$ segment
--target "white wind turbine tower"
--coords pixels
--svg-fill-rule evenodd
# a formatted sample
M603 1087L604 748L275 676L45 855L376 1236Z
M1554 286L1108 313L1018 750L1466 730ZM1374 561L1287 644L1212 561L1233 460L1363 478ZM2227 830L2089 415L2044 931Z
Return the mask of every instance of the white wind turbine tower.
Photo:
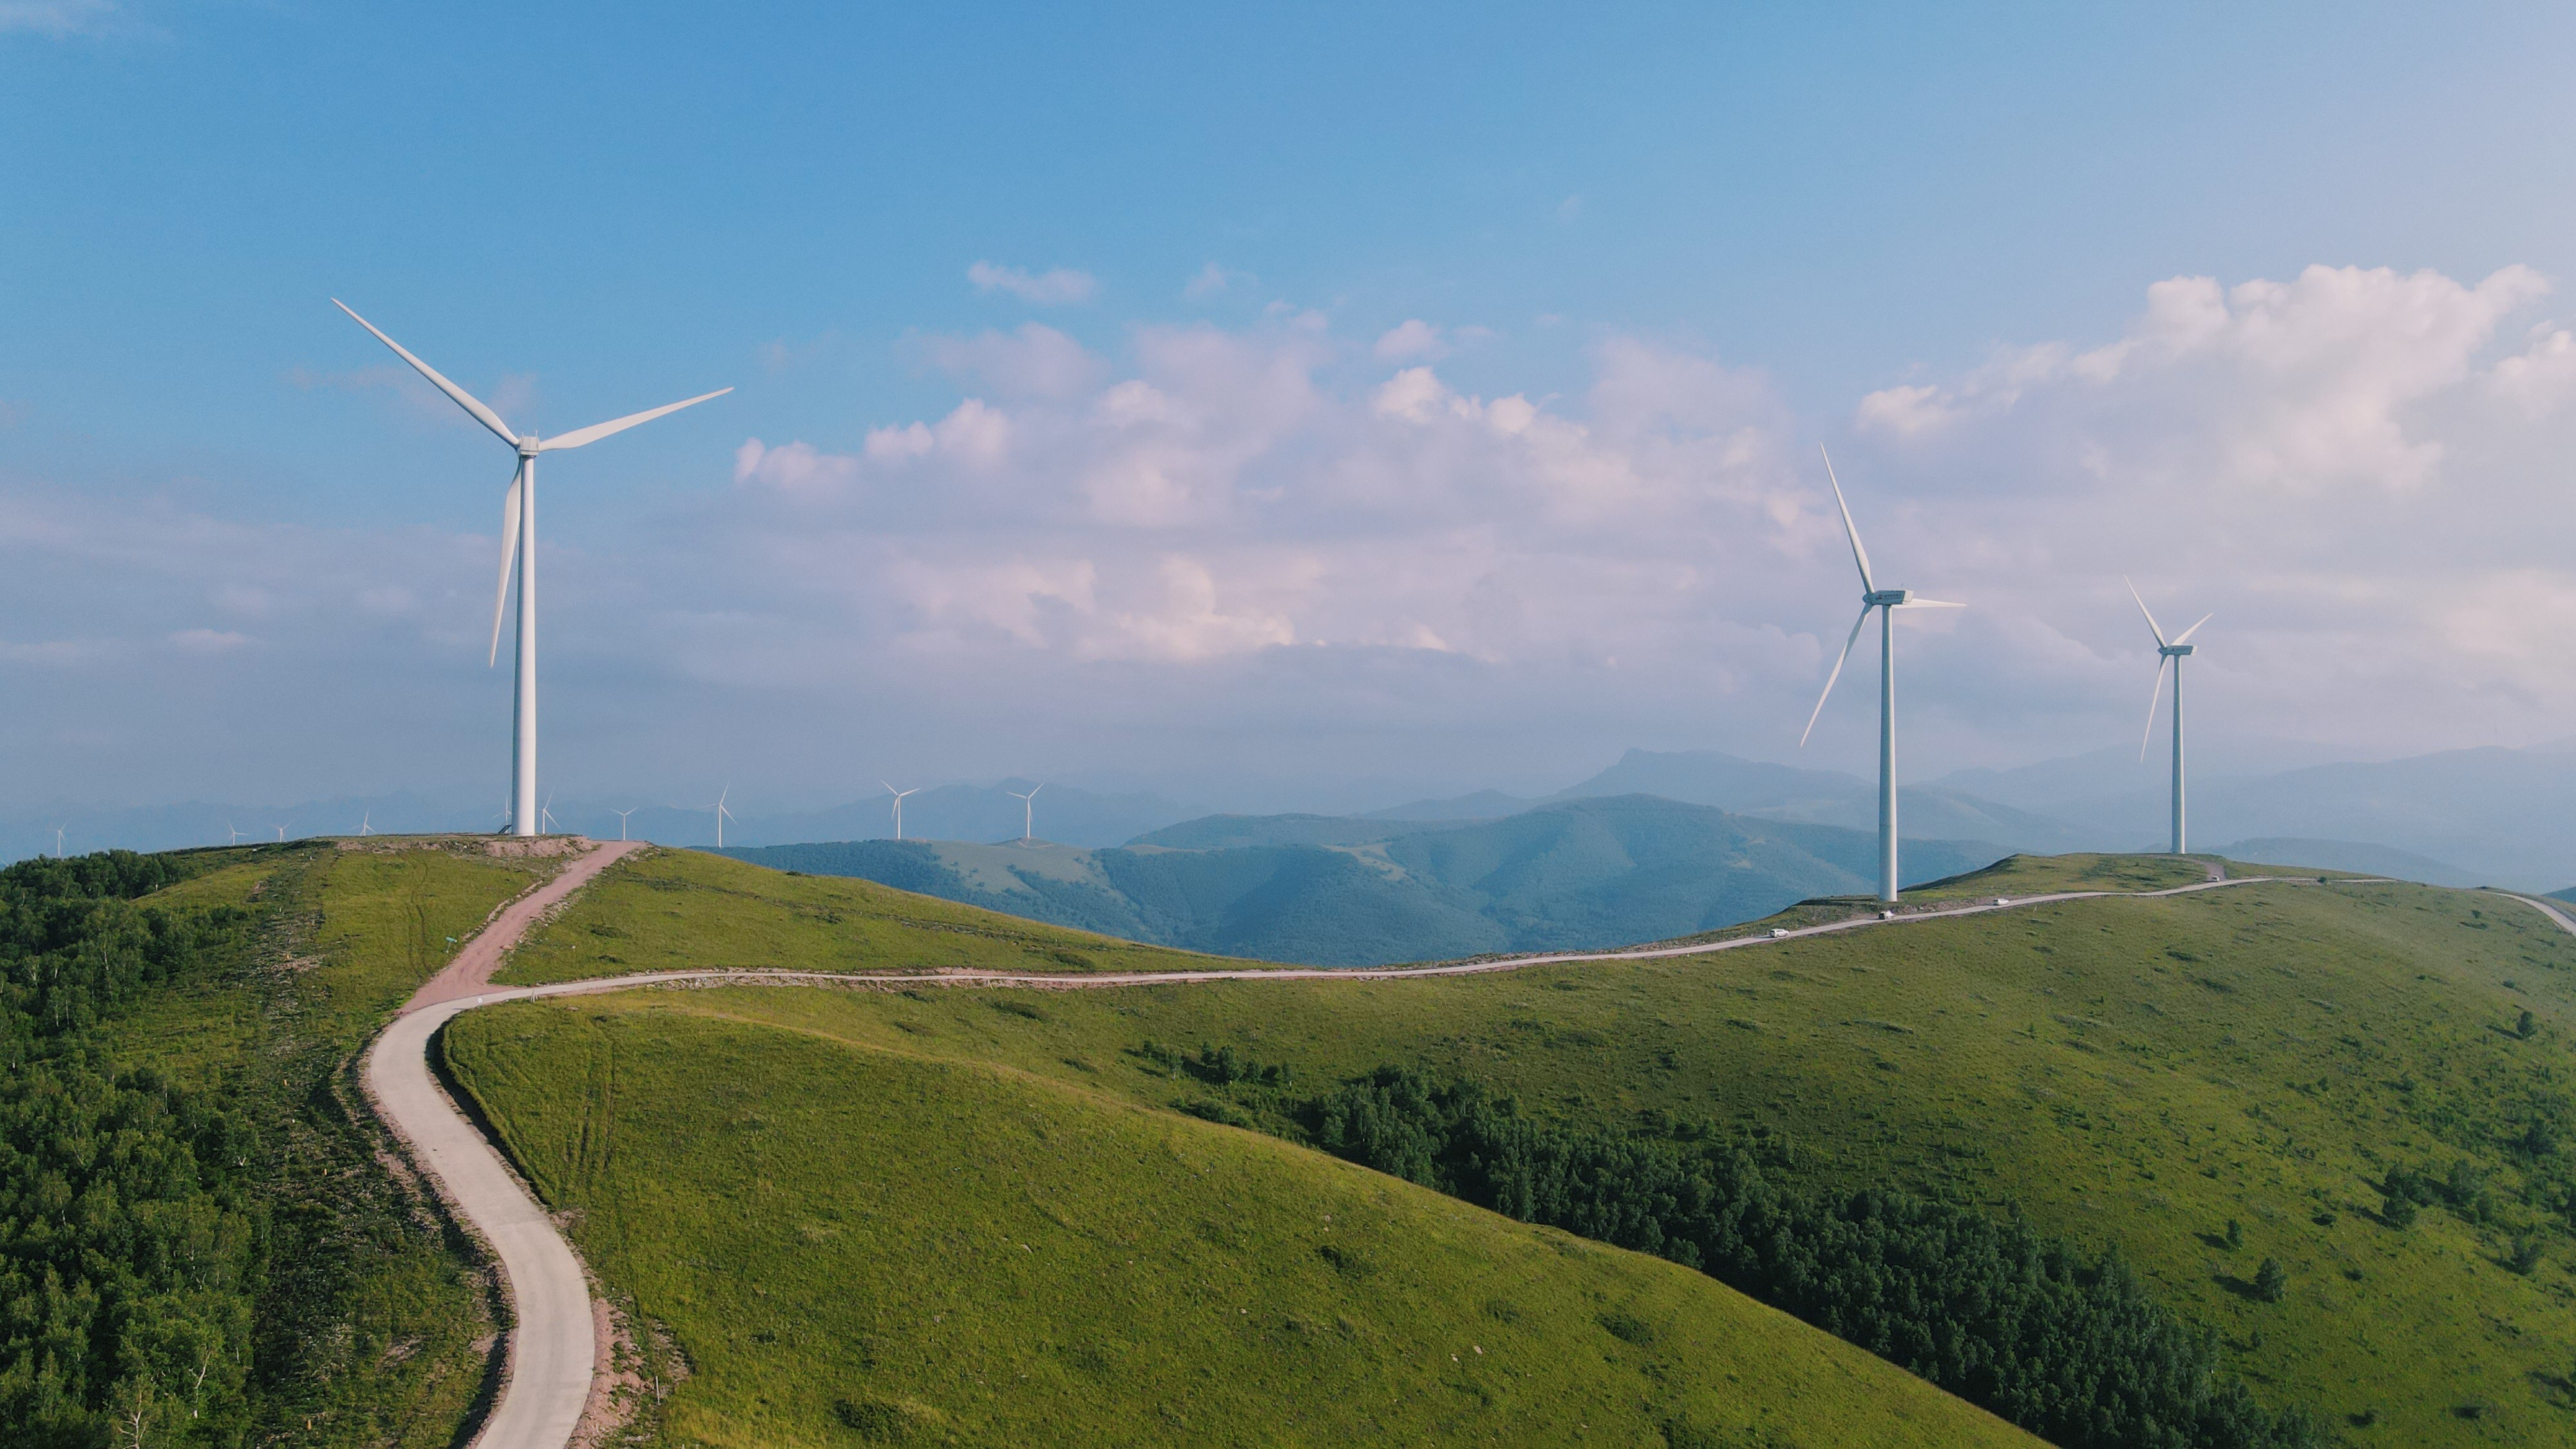
M227 828L230 839L230 844L237 846L243 834L228 821Z
M55 827L57 838L57 860L65 858L65 833L68 823Z
M539 808L540 833L550 834L555 832L550 810L552 792L548 791L544 804Z
M2186 808L2184 731L2180 667L2182 659L2195 652L2188 639L2215 614L2208 614L2168 641L2131 581L2124 579L2155 637L2159 652L2158 669L2140 754L2141 762L2151 739L2167 665L2171 665L2175 689L2172 725L2171 816L2171 852L2176 855L2186 854Z
M716 848L721 849L723 845L723 825L728 818L732 818L724 800L729 796L729 783L720 793L719 800L710 807L715 815Z
M1024 842L1033 839L1033 798L1044 786L1040 783L1024 794L1017 792L1004 791L1014 798L1021 798L1024 802Z
M1892 616L1897 609L1964 607L1956 603L1919 598L1902 589L1881 589L1875 584L1870 565L1827 455L1824 459L1863 586L1862 610L1830 675L1799 744L1803 747L1861 631L1874 609L1881 612L1882 633L1880 777L1879 782L1879 900L1893 904L1898 898L1898 836L1894 752L1895 721Z
M728 388L547 438L514 432L496 413L388 337L335 298L332 302L389 347L482 425L516 450L518 462L505 499L502 553L491 654L496 663L498 638L509 591L514 558L518 568L518 597L511 809L509 813L510 832L524 837L538 833L540 808L536 796L535 460L541 452L575 448L733 390Z
M888 782L880 781L893 797L892 804L895 839L899 841L903 839L901 805L903 798L912 793L917 793L920 787L915 787L909 790L897 791Z
M371 826L371 810L362 814L361 836L365 837L373 834Z
M621 822L621 841L625 841L628 837L628 817L641 807L630 807L629 809L611 812L619 815Z

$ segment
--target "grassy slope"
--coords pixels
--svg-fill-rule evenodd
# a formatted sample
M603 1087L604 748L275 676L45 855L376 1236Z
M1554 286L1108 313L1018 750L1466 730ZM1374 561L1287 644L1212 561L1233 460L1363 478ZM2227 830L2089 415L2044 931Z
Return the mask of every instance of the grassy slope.
M1490 1078L1559 1116L1625 1122L1659 1109L1788 1132L1819 1173L1854 1183L1892 1179L1987 1203L2018 1201L2052 1232L2122 1246L2164 1298L2221 1330L2265 1398L2340 1417L2376 1409L2375 1439L2415 1444L2576 1442L2568 1374L2576 1359L2576 1247L2553 1231L2539 1272L2520 1278L2496 1262L2520 1208L2486 1229L2434 1209L2403 1233L2376 1224L2374 1183L2388 1166L2480 1162L2509 1190L2522 1169L2510 1150L2536 1096L2563 1102L2576 1065L2576 943L2523 905L2407 885L2317 884L2252 884L2152 901L2081 901L1804 940L1716 957L1562 967L1448 980L1150 988L1037 996L1044 1022L993 1009L994 993L902 995L742 990L677 997L685 1007L820 1029L857 1041L992 1062L1162 1105L1205 1090L1147 1073L1129 1051L1144 1040L1235 1042L1316 1082L1386 1062L1418 1062ZM2020 896L2115 872L2176 870L2176 862L2027 862L1957 890ZM2288 1301L2260 1304L2243 1291L2264 1255L2290 1269ZM686 917L670 926L669 960L693 951ZM2503 1030L2527 1006L2542 1028L2527 1042ZM2228 1218L2245 1224L2245 1248L2231 1253L2218 1240Z
M643 995L472 1012L446 1029L447 1060L572 1230L602 1280L673 1334L696 1372L666 1405L666 1442L740 1447L861 1443L843 1417L905 1417L923 1442L1089 1444L1452 1442L1657 1444L1675 1420L1721 1444L1775 1443L1755 1430L1786 1428L1798 1444L2035 1444L2024 1435L1865 1354L1683 1268L1527 1227L1303 1149L1017 1072L670 1009L673 996Z
M118 1058L200 1085L228 1084L253 1115L276 1170L267 1206L281 1251L260 1304L260 1351L272 1375L264 1443L444 1449L484 1381L485 1355L476 1342L491 1330L482 1287L465 1253L378 1162L379 1137L356 1121L353 1056L418 984L454 954L446 938L468 936L496 906L535 882L550 864L490 858L468 849L404 849L390 843L355 852L305 844L221 852L230 862L146 900L172 912L223 904L275 907L260 966L246 977L206 982L157 996L107 1026Z
M1209 957L1039 924L851 879L793 876L694 851L653 850L612 867L579 894L553 925L533 933L496 978L505 983L531 983L674 969L775 968L818 970L967 968L1043 972L1187 970L1215 965Z

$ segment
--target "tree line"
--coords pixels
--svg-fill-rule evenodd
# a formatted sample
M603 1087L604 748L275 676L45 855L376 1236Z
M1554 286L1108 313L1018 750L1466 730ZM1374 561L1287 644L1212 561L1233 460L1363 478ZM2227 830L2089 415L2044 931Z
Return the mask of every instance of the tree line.
M2114 1248L2095 1255L2047 1237L2016 1213L2001 1217L1893 1189L1834 1192L1799 1185L1766 1168L1744 1140L1711 1126L1630 1132L1537 1121L1476 1082L1389 1066L1288 1107L1311 1140L1326 1151L1519 1219L1680 1262L1868 1350L2054 1443L2073 1449L2310 1449L2326 1439L2302 1412L2268 1413L2222 1365L2214 1337L2152 1301ZM1257 1078L1259 1069L1207 1053L1179 1065L1204 1080Z

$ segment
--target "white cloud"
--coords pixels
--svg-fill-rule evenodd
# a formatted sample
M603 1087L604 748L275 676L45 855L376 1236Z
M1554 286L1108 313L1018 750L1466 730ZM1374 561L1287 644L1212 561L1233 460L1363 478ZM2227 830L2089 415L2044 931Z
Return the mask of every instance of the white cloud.
M1860 429L1916 440L1953 429L1964 417L2001 417L2034 405L2125 455L2163 454L2173 468L2211 468L2244 485L2312 492L2353 485L2409 490L2432 482L2443 463L2444 443L2409 433L2411 411L2465 382L2504 317L2548 293L2548 283L2529 268L2511 265L2470 287L2436 272L2317 266L2286 283L2255 279L2225 290L2211 277L2172 278L2148 288L2147 308L2122 339L2082 352L2059 342L1999 351L1987 364L1949 386L1906 384L1863 397L1853 419ZM2545 338L2494 389L2528 405L2554 388L2556 361Z
M1409 319L1379 336L1372 350L1374 356L1381 360L1437 359L1448 355L1450 348L1439 328L1419 319Z
M2488 378L2494 393L2517 405L2527 417L2538 419L2565 405L2576 392L2576 336L2561 328L2544 326L2536 329L2525 352L2498 360Z
M1578 387L1467 390L1427 357L1380 361L1374 334L1338 337L1320 315L1285 307L1243 327L1138 325L1098 352L1037 325L904 344L955 384L915 412L823 420L833 433L744 443L694 498L588 516L546 545L562 760L658 759L737 747L816 779L890 767L990 774L1043 747L1149 774L1186 757L1214 774L1257 754L1310 777L1484 771L1510 757L1559 782L1627 744L1788 756L1852 614L1853 572L1810 433L1761 369L1628 336L1595 338ZM2563 735L2576 691L2562 663L2576 608L2576 520L2565 521L2563 460L2576 446L2576 345L2518 315L2543 289L2521 268L2469 283L2423 273L2312 269L2285 283L2176 278L2143 290L2139 316L2109 336L2046 339L1841 403L1855 436L1828 439L1882 578L1972 607L1899 623L1911 770L2136 746L2152 659L2121 574L2172 623L2217 610L2192 667L2200 741L2275 735L2388 753ZM81 639L0 645L0 666L42 679L30 709L195 669L336 709L342 675L381 669L383 698L506 716L507 671L486 671L493 541L478 535L319 532L246 524L157 502L113 506L0 479L0 615L83 620ZM1866 770L1875 744L1870 693L1844 682L1803 759ZM402 747L488 763L492 730ZM373 737L321 713L296 750ZM251 641L200 656L179 642L192 629Z
M1183 285L1183 297L1189 300L1202 300L1225 292L1237 283L1252 283L1258 280L1248 272L1227 269L1214 261L1209 261Z
M980 259L968 268L967 277L980 292L1006 292L1034 305L1058 305L1088 301L1097 291L1097 281L1088 273L1059 267L1036 275L1022 268L1001 266Z
M804 442L792 442L776 448L766 447L759 438L748 439L736 450L732 476L737 485L756 482L780 490L792 492L823 489L846 481L855 474L855 460L823 454ZM879 444L873 433L867 438L870 455L875 456Z

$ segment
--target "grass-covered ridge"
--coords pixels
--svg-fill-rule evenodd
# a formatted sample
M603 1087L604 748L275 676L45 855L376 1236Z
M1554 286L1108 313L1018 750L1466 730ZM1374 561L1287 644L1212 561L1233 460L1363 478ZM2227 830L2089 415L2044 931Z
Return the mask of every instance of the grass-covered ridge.
M1486 1081L1552 1120L1626 1127L1666 1112L1784 1138L1806 1181L1857 1187L1883 1183L1996 1210L2016 1202L2048 1233L2092 1248L2116 1244L2160 1300L2217 1329L2266 1404L2305 1406L2359 1441L2434 1444L2571 1442L2576 1245L2566 1234L2576 1018L2576 943L2530 908L2501 898L2405 885L2319 883L2305 871L2297 883L2245 884L2161 899L2078 901L1876 928L1701 957L1532 969L1491 977L1006 994L733 990L670 995L654 1008L772 1021L904 1051L992 1063L1152 1105L1258 1112L1258 1104L1138 1055L1146 1042L1226 1045L1325 1082L1395 1063ZM2115 861L2074 867L2037 862L1969 886L1967 896L2036 894L2037 870L2120 871L2200 867ZM2430 1186L2410 1227L2384 1226L2390 1171ZM2284 1274L2278 1303L2259 1291L2266 1258Z
M1084 1084L905 1050L850 1042L669 1007L669 997L626 996L469 1012L445 1029L445 1059L551 1203L573 1213L572 1236L610 1289L673 1338L692 1371L662 1406L658 1443L728 1446L918 1443L1185 1444L1507 1443L2008 1445L2033 1441L1892 1367L1681 1267L1518 1224L1285 1143L1117 1100Z
M549 925L531 933L497 977L503 983L526 984L670 970L742 969L849 970L966 968L1018 972L1068 973L1188 970L1226 963L1198 954L1136 944L919 896L861 880L794 875L695 851L651 849L603 870Z

